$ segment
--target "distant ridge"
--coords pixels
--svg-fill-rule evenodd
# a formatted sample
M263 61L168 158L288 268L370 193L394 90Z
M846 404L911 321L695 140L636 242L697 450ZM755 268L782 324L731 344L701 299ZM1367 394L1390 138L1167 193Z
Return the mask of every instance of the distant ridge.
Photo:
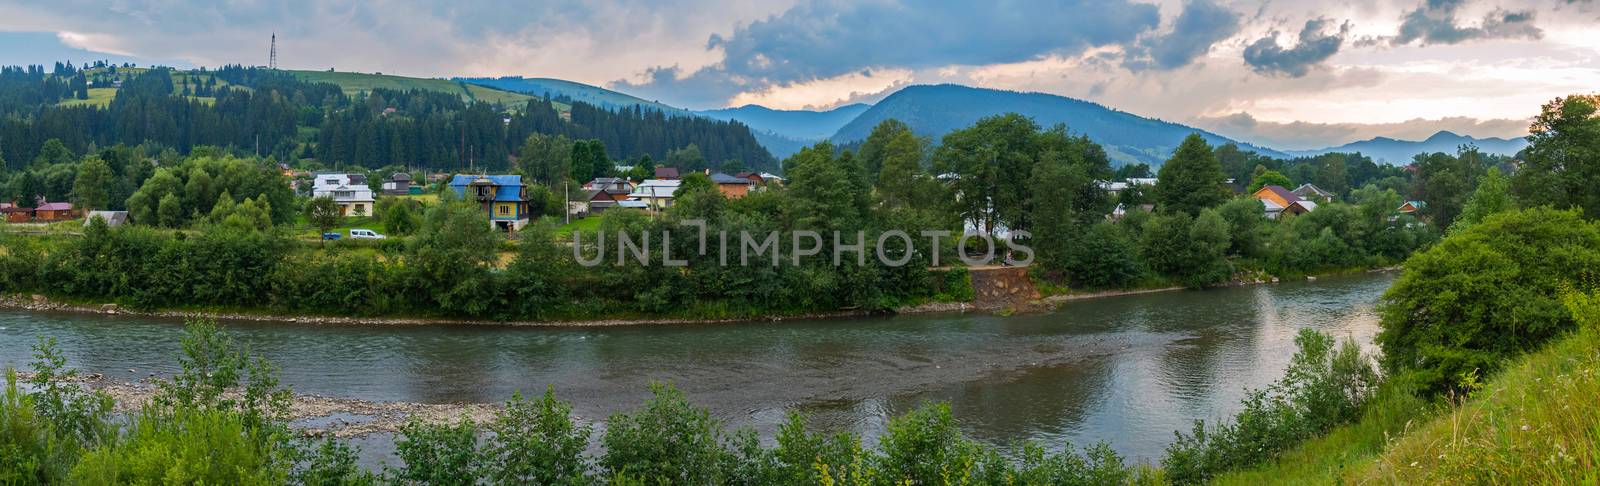
M1487 153L1506 155L1514 155L1529 145L1525 138L1478 138L1461 135L1448 131L1440 131L1421 141L1411 141L1380 137L1321 149L1287 152L1295 156L1311 156L1334 152L1345 153L1358 152L1370 157L1379 162L1395 165L1403 165L1409 163L1417 154L1441 152L1455 154L1462 145L1472 145Z
M850 104L823 111L795 110L778 110L752 104L734 108L695 111L695 113L711 118L722 120L734 119L744 123L754 129L768 131L790 139L817 141L829 138L841 128L872 106L865 104Z
M908 124L916 134L937 138L954 130L970 126L983 117L1013 112L1028 116L1044 127L1065 124L1071 133L1085 135L1103 146L1116 163L1146 163L1157 166L1163 163L1187 135L1197 132L1214 146L1233 142L1243 149L1274 157L1286 157L1285 153L1232 140L1204 130L1115 110L1096 103L1051 94L1015 92L946 84L910 86L890 95L843 127L830 138L837 143L849 143L865 139L873 127L887 119L897 119Z

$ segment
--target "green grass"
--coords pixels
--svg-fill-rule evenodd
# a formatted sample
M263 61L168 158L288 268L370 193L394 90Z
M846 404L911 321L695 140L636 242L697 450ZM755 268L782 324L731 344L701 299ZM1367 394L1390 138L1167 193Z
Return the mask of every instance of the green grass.
M73 98L67 99L60 102L58 106L93 106L104 107L108 106L117 93L117 88L90 88L87 99L80 100Z
M562 225L556 228L554 232L559 238L569 238L574 231L582 231L587 234L591 234L599 228L601 220L600 216L591 216L591 217L575 220L570 223Z
M527 95L505 91L443 79L417 78L378 74L319 71L287 71L303 81L329 83L337 85L347 94L367 92L377 88L400 90L416 89L457 94L467 100L473 100L510 105L520 105L533 98Z
M1464 403L1432 419L1390 446L1386 452L1350 475L1357 481L1414 484L1600 484L1600 332L1586 330L1557 341L1506 369Z
M1429 404L1388 384L1359 422L1337 428L1323 437L1308 441L1267 466L1223 475L1212 482L1224 485L1289 484L1600 484L1600 369L1600 333L1588 329L1552 343L1544 349L1524 357L1488 381L1477 393L1453 406Z

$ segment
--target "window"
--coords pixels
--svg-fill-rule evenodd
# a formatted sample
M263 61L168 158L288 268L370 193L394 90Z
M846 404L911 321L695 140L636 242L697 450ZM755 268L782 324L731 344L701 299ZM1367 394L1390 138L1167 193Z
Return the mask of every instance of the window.
M364 204L356 204L354 207L355 214L360 215L365 214Z
M510 214L510 209L509 205L498 205L498 211L501 216L506 216Z

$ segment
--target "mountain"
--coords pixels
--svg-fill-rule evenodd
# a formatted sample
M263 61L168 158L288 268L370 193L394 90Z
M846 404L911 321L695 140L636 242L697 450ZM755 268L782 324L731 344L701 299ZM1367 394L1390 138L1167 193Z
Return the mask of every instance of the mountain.
M628 108L639 106L655 109L670 114L689 114L687 110L595 86L565 80L549 78L525 78L517 76L494 78L455 78L460 81L471 84L538 97L542 97L548 94L553 97L563 97L609 109Z
M696 114L719 120L737 120L757 131L767 131L788 139L804 141L819 141L828 138L872 106L864 104L849 104L826 111L790 110L777 110L758 105L746 105L736 108L696 111Z
M1421 141L1409 141L1380 137L1322 149L1287 152L1295 156L1310 156L1335 152L1344 153L1359 152L1372 158L1377 162L1399 165L1408 163L1416 154L1440 152L1455 154L1460 146L1469 144L1477 146L1482 152L1505 155L1513 155L1529 145L1525 138L1478 138L1456 134L1448 131L1440 131Z
M897 119L908 124L916 134L937 138L954 130L970 126L983 117L1013 112L1031 117L1042 126L1047 127L1060 123L1065 124L1070 132L1085 135L1103 146L1115 163L1147 163L1153 166L1161 165L1188 134L1199 133L1212 145L1231 143L1267 156L1284 157L1283 153L1235 141L1199 129L1115 110L1095 103L1045 93L1027 93L949 85L919 85L905 88L884 99L841 128L830 138L837 143L849 143L865 139L873 127L886 119Z

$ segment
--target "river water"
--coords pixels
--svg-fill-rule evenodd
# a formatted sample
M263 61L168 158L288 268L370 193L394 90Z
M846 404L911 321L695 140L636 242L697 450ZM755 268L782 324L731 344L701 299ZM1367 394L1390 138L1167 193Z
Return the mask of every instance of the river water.
M599 422L612 413L637 407L647 396L650 381L669 381L732 427L752 426L768 440L789 410L804 411L818 428L861 432L871 445L888 418L928 401L948 401L967 435L1014 451L1025 440L1082 446L1103 440L1134 460L1157 460L1177 429L1188 430L1194 419L1212 419L1235 413L1247 387L1261 388L1278 378L1294 351L1293 338L1299 328L1310 327L1369 346L1378 326L1373 304L1394 278L1387 274L1368 274L1290 283L1200 291L1168 292L1070 302L1052 313L1005 317L971 314L940 314L766 323L575 328L468 326L347 326L244 322L224 323L235 339L280 365L282 381L298 392L367 400L436 403L502 401L517 390L537 394L550 384L582 419ZM170 319L0 311L0 366L25 367L38 336L55 337L73 367L127 381L172 372L182 326ZM367 439L362 444L382 452L388 439Z

